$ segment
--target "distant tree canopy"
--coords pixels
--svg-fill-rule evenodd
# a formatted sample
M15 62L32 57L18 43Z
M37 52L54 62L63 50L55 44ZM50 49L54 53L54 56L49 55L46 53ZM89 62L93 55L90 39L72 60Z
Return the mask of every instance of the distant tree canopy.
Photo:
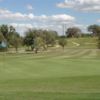
M29 29L26 33L24 39L23 44L29 47L31 47L32 51L34 48L34 40L36 36L36 34L35 30L31 30Z
M53 31L50 31L44 30L41 35L41 37L42 37L44 41L47 46L52 45L52 47L55 43L55 39L56 40L58 35L57 32Z
M0 31L3 36L7 42L9 42L10 36L17 31L15 29L13 26L3 25L1 25L0 27Z
M45 49L50 45L52 46L56 43L56 39L58 35L57 32L53 31L42 30L30 29L26 31L23 43L25 43L23 44L29 47L31 47L31 50L37 49L37 50L41 47Z
M79 37L81 34L81 29L80 29L77 27L71 27L73 28L68 28L66 32L66 36L69 37Z
M97 36L98 38L98 44L97 45L99 50L100 48L100 25L97 25L96 24L88 26L87 30L88 28L88 31L92 32L93 37L94 36Z
M100 26L95 24L93 25L88 26L87 30L92 33L93 36L98 36L100 33Z
M23 38L18 34L20 33L17 33L15 28L13 26L5 25L1 25L0 28L0 41L6 40L5 41L7 42L8 46L8 47L12 47L11 46L15 48L17 52L19 46L22 44L22 39L23 41L23 45L26 45L27 47L31 47L31 50L36 50L36 52L41 48L47 49L48 46L52 46L55 45L57 37L58 37L58 35L56 31L49 30L33 29L29 29L25 32L25 36Z
M9 25L3 25L5 24L1 25L0 26L0 43L2 44L6 43L5 44L7 43L7 48L13 47L13 49L14 47L16 51L18 51L18 47L23 44L24 45L28 47L28 49L33 51L34 50L36 54L40 48L41 49L46 50L49 46L53 46L57 43L59 43L59 45L63 48L64 48L67 42L66 41L66 37L72 38L73 37L81 37L79 36L86 37L94 36L98 37L98 47L100 50L100 25L96 25L96 24L88 26L87 29L90 32L92 32L87 34L82 33L80 28L76 27L69 27L66 31L66 35L64 36L58 36L58 33L55 31L50 30L34 29L28 29L25 33L24 37L21 37L19 33L17 33L15 28L14 27Z

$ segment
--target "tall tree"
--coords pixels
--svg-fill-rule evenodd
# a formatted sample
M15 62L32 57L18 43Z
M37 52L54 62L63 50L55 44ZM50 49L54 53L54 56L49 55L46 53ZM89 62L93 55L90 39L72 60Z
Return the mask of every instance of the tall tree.
M27 47L31 47L32 52L34 48L34 40L36 36L36 34L35 36L36 32L32 32L34 31L29 29L26 33L24 39L23 44L27 46Z
M9 45L9 42L11 35L15 33L16 31L14 27L13 26L5 25L1 25L0 27L0 31L3 35L5 39L8 43Z
M42 37L44 41L48 48L48 44L49 45L53 46L56 42L57 36L58 36L57 32L53 31L49 31L45 30L42 32Z
M59 41L58 41L60 46L64 49L67 43L66 38L60 38Z
M9 40L11 46L12 45L15 49L17 53L19 47L20 46L22 41L21 42L21 38L20 35L16 32L12 34L10 38L10 42Z
M44 47L45 44L44 43L43 39L41 37L37 37L36 39L35 37L34 44L35 53L37 53L40 48Z
M8 25L1 25L0 27L0 31L3 35L6 40L9 32L9 28Z

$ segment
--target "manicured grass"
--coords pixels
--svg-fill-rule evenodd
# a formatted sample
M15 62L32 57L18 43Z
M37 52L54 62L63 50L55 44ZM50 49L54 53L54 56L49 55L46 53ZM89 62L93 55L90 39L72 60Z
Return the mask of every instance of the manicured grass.
M0 100L100 100L100 51L96 49L83 49L79 48L81 49L65 49L64 51L61 49L55 49L50 51L37 54L38 55L32 54L1 54L0 57Z

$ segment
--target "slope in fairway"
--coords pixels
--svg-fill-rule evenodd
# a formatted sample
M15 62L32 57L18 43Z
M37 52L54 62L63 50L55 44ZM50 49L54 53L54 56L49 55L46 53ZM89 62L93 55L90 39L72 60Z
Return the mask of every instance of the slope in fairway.
M0 100L100 100L100 63L98 55L98 51L94 50L76 49L71 49L66 51L58 53L44 54L34 55L4 55L0 55Z

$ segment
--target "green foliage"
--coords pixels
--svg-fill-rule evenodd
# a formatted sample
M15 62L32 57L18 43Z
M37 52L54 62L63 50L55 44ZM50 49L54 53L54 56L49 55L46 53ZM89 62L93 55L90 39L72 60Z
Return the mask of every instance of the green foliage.
M100 26L95 24L93 25L88 26L88 30L90 33L91 31L93 36L98 36L100 33Z
M67 43L66 38L60 38L59 40L59 44L64 50L64 46L65 47Z
M33 51L34 49L38 51L38 48L41 48L41 44L43 48L46 49L46 46L51 45L53 46L55 43L57 37L57 33L54 31L39 30L34 29L29 29L26 33L25 37L24 38L24 42L23 40L24 44L25 45L32 48Z
M40 48L43 47L44 47L45 44L42 38L41 37L37 37L36 39L35 37L34 43L35 53L37 53Z
M98 42L97 46L99 50L100 48L100 26L98 25L94 25L96 24L88 26L88 31L92 32L92 33L93 36L97 36L98 38Z
M71 27L73 28L68 28L66 32L67 37L79 37L81 34L81 29L80 29L77 27Z
M3 35L5 38L6 40L9 32L9 28L8 25L1 25L0 27L0 31Z
M48 31L44 30L42 33L41 37L42 37L44 41L47 46L49 45L53 46L54 45L57 38L57 32L53 31Z
M10 41L9 39L10 46L11 45L16 49L16 53L18 51L18 47L22 44L22 41L20 35L16 32L17 33L13 33L10 37Z
M2 33L0 31L0 51L3 51L1 52L6 51L7 51L7 43Z
M23 44L29 47L30 45L32 50L34 49L34 43L35 35L33 31L32 30L28 30L26 33L25 38L24 36Z
M0 31L0 41L1 43L4 39L5 40L3 35Z
M6 42L8 46L8 47L12 46L17 49L16 50L16 52L19 46L20 44L21 46L21 38L19 34L18 34L13 26L3 25L1 25L0 28L1 35L0 36L3 40L1 41L6 41Z

